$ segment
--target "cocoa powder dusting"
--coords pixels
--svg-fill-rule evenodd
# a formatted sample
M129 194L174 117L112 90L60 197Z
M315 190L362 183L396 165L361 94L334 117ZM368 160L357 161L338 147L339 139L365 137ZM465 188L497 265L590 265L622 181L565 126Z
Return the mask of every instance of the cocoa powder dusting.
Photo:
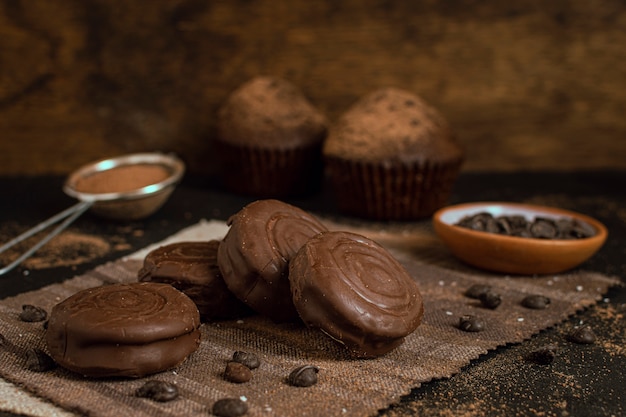
M111 244L104 239L100 237L85 234L69 230L66 230L54 238L21 264L22 267L34 270L57 267L79 265L93 260L108 254L112 249ZM36 235L15 246L6 252L0 254L0 265L7 265L20 255L39 240L42 236ZM3 241L7 241L17 233L13 227L9 227L10 233L4 226L0 232Z
M139 189L149 185L158 183L168 178L170 174L165 168L159 165L147 164L139 164L137 165L129 165L116 167L108 170L98 172L78 180L75 185L75 189L80 192L92 194L127 192Z

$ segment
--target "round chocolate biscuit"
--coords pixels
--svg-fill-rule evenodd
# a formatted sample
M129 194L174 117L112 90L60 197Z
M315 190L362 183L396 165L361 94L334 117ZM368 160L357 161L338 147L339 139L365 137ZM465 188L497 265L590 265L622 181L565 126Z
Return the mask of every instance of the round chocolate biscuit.
M89 377L139 377L169 369L179 364L200 346L200 317L196 306L190 298L169 284L153 283L132 283L107 285L80 291L52 308L45 337L50 355L58 364L70 370Z
M320 234L309 240L292 260L289 274L294 304L302 319L309 326L318 328L348 349L353 356L364 358L380 356L400 345L406 336L414 331L420 324L423 316L423 302L417 284L402 265L385 249L374 241L354 233L333 231Z
M226 285L217 264L217 253L220 242L218 240L202 241L178 242L162 246L148 253L144 259L143 267L138 271L138 279L143 282L155 282L168 283L184 293L193 300L197 307L203 320L207 321L238 318L251 313L251 309L232 294Z
M218 264L228 288L240 299L256 311L278 322L293 321L298 320L298 314L292 302L288 276L289 270L289 262L307 240L327 229L314 216L296 207L280 201L279 200L258 200L246 206L227 221L230 227L218 250Z

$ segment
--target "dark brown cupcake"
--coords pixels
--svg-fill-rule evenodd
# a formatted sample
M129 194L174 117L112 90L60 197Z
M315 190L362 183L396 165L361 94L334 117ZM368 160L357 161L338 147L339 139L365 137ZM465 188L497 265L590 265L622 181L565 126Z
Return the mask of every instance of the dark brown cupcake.
M220 165L220 174L222 185L232 192L263 198L301 195L317 187L321 179L321 147L327 132L327 120L304 96L293 84L281 79L269 77L257 77L244 84L232 93L219 110L217 124L217 137L215 143Z
M427 217L446 203L463 160L463 152L455 142L451 130L441 114L415 95L399 89L384 88L367 95L351 107L331 128L323 149L323 153L330 181L334 185L339 210L345 214L379 220L409 220Z

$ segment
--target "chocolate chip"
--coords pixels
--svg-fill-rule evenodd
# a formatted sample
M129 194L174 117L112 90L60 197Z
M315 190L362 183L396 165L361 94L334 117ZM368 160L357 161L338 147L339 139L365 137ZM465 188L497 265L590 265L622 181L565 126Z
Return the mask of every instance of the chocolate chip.
M535 363L543 365L547 365L552 363L556 357L558 349L556 345L547 345L531 352L528 356L529 360Z
M525 307L530 309L534 309L538 310L547 308L551 301L549 298L541 295L528 295L521 301L521 305Z
M498 307L501 303L501 296L497 293L490 291L482 293L479 297L482 306L490 309L494 309Z
M475 316L471 315L465 315L460 318L459 323L459 329L468 332L478 332L484 330L485 325L483 321L479 318Z
M223 398L215 402L212 408L212 413L219 417L236 417L241 416L247 413L248 407L245 402L238 398Z
M179 394L176 385L160 380L149 380L135 391L135 396L149 399L160 402L166 402L171 401L177 398Z
M464 295L471 298L478 299L479 299L481 295L491 290L491 286L484 284L474 284L465 291Z
M22 306L22 311L19 315L20 320L27 322L38 322L43 321L47 319L47 312L42 308L27 304Z
M260 361L257 355L248 352L242 351L235 351L232 360L236 362L240 363L244 365L250 369L257 369L260 365Z
M288 381L290 385L298 387L308 387L316 384L318 380L317 373L318 375L319 369L312 365L304 365L294 369L288 376Z
M248 367L241 363L233 361L231 361L226 364L226 367L223 375L226 380L231 382L238 383L242 383L250 381L252 377L252 371Z
M594 332L590 326L586 325L577 328L568 336L568 340L575 343L582 344L593 344L597 338Z
M28 349L26 352L26 365L29 370L36 372L46 372L55 368L56 364L54 360L42 350L34 348L35 349Z

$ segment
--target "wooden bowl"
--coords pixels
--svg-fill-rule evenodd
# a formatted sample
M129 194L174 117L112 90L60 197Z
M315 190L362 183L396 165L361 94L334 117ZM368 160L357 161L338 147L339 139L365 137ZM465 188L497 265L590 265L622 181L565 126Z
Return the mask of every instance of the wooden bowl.
M462 204L446 207L439 210L433 215L433 225L436 233L455 256L467 264L487 270L512 274L522 274L526 275L559 273L573 268L593 256L603 246L608 234L606 227L598 221L585 215L562 209L535 205L499 202L479 202ZM545 239L525 237L518 237L472 230L455 224L465 217L487 211L495 217L500 216L522 215L530 222L536 217L555 219L574 219L585 224L595 230L594 236L577 239Z

